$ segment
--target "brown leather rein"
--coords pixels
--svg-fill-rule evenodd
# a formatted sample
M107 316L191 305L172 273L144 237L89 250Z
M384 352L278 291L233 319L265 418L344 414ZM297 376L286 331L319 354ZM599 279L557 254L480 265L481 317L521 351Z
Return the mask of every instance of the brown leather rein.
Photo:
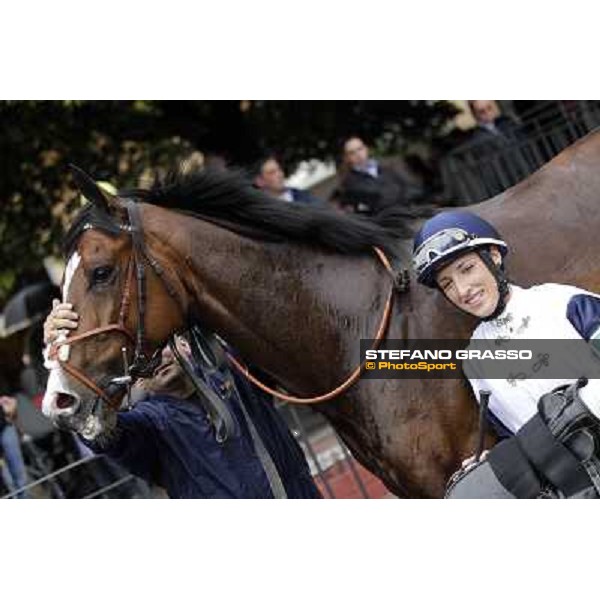
M54 343L50 349L49 358L58 361L64 370L91 390L100 398L112 407L116 407L115 401L98 385L80 370L60 358L60 348L74 344L96 336L115 332L125 337L128 343L135 346L134 360L130 368L125 364L125 376L116 380L132 380L137 376L150 376L156 365L156 355L150 358L144 353L145 339L145 312L146 296L144 260L149 263L170 294L178 303L184 313L183 303L165 276L162 268L145 250L139 208L135 202L129 201L126 203L129 219L129 225L119 227L132 236L132 254L129 260L123 293L120 306L118 322L90 330ZM228 352L228 358L238 371L257 387L280 400L292 403L309 404L329 400L348 390L359 378L364 368L365 362L359 364L340 385L327 393L313 397L301 398L280 392L264 384L251 374L248 369ZM393 280L385 305L372 349L377 349L385 335L389 325L395 287L396 276L386 256L380 248L374 247L375 252ZM138 327L135 338L125 325L131 298L131 282L134 276L134 270L137 281L138 291Z
M324 394L306 398L302 398L286 394L278 391L264 384L251 374L246 366L242 365L238 360L229 353L227 353L228 358L238 371L252 383L265 392L285 402L300 404L309 404L321 402L329 400L341 394L351 387L360 377L366 361L364 361L354 369L347 379L334 389ZM375 337L372 349L377 349L385 336L389 324L394 295L395 285L392 284L382 315L381 321ZM394 281L396 276L386 256L380 248L373 247L379 258Z

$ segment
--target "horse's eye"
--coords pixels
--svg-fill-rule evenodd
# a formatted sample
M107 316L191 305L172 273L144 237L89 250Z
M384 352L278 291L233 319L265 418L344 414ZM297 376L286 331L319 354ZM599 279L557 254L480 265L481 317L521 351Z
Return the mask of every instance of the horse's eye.
M99 267L94 269L92 275L92 285L106 283L109 279L113 271L112 267L106 266L102 266L104 267Z

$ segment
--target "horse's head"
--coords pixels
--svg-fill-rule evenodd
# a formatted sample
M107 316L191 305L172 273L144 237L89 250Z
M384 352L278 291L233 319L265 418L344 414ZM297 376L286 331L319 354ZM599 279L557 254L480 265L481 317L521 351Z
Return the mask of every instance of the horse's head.
M71 303L80 316L78 329L68 336L62 336L50 349L48 358L52 367L43 404L44 413L61 426L77 431L91 440L108 429L130 384L136 377L149 375L153 368L153 356L173 332L184 325L186 308L182 290L171 269L167 271L166 259L157 242L151 248L144 236L141 206L131 201L125 201L104 191L82 171L74 168L75 179L83 194L90 202L78 216L67 238L68 258L62 289L63 301Z

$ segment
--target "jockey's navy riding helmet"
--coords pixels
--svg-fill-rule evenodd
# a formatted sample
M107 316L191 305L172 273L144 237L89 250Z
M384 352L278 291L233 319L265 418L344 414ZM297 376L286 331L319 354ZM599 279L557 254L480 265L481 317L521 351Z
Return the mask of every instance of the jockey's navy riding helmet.
M415 237L413 251L413 264L419 282L431 288L436 288L435 274L438 270L462 254L474 250L481 250L492 245L498 247L503 258L507 253L509 248L495 228L483 219L472 213L460 211L449 211L438 214L427 221Z

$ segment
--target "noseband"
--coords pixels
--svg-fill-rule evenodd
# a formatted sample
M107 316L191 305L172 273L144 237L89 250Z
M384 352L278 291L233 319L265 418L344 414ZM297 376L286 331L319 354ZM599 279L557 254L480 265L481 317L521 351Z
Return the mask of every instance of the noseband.
M132 236L132 252L129 259L119 312L118 322L93 329L84 333L63 339L53 344L50 349L49 358L58 362L66 372L85 385L110 406L116 408L114 401L108 393L98 385L81 370L68 363L68 348L72 345L96 336L114 332L124 336L128 344L135 347L132 365L127 364L126 352L123 348L124 370L123 376L112 379L109 385L119 388L126 386L128 391L132 381L138 377L150 377L160 362L160 354L158 350L150 357L146 352L146 331L145 322L147 297L146 290L146 276L145 263L147 262L161 281L170 296L178 303L183 316L185 312L184 304L173 286L166 277L162 267L146 250L139 207L135 201L127 201L125 205L127 210L129 224L118 226L120 230ZM137 286L137 310L138 314L137 329L135 336L128 330L125 324L131 300L132 280L135 274ZM92 225L86 224L83 229L91 229ZM64 346L67 351L60 351Z

